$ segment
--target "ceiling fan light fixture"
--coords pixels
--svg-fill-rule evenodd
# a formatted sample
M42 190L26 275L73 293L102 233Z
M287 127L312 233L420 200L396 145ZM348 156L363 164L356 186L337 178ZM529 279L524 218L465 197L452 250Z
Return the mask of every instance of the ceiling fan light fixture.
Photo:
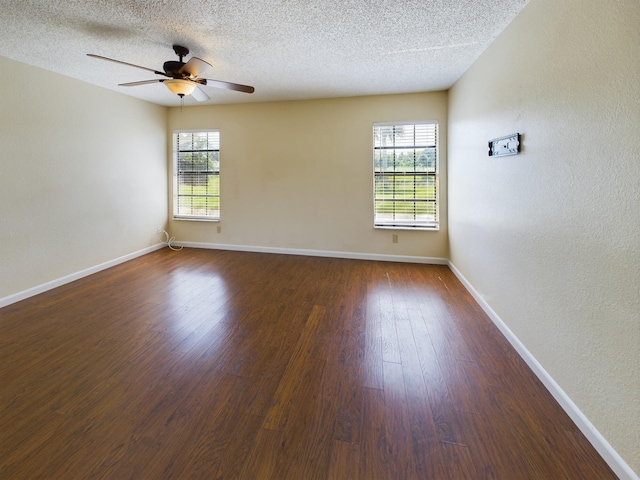
M182 97L186 95L190 95L194 91L196 84L190 81L182 79L168 79L163 82L171 92L178 95Z

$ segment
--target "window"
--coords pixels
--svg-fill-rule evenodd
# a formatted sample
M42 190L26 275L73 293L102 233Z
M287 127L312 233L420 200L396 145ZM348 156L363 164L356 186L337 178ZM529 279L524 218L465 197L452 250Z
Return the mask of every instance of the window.
M417 122L415 123L376 123L373 128L374 142L374 227L417 229L438 229L438 161L437 134L438 126L436 122Z
M219 131L189 131L187 132L174 132L174 218L179 219L206 220L220 220L220 140Z

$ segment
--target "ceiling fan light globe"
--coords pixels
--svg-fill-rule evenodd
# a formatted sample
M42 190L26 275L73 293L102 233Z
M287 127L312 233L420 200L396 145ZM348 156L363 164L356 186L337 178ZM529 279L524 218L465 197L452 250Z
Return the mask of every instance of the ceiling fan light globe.
M190 81L182 79L168 79L163 82L171 92L180 96L189 95L195 90L196 84Z

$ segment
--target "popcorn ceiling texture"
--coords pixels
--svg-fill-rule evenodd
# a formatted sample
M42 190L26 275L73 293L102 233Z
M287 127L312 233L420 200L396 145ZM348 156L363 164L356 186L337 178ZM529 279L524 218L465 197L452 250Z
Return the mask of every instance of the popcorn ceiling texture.
M0 55L162 105L175 106L180 101L161 84L135 87L117 87L118 83L159 78L150 72L89 58L84 54L92 53L160 70L164 60L178 60L170 46L177 43L188 47L193 54L211 63L215 69L205 77L256 86L256 93L251 95L205 87L212 103L301 99L448 90L526 4L529 0L268 0L178 1L162 0L3 0L0 12ZM37 88L38 78L21 78L17 71L15 76L31 88ZM197 103L188 97L184 104Z

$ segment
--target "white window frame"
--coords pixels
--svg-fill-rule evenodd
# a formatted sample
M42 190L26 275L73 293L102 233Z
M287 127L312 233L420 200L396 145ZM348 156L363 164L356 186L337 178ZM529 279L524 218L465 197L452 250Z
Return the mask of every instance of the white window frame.
M422 121L390 122L377 122L373 124L373 206L374 228L414 230L439 230L439 125L437 120ZM415 134L412 139L396 142L395 128L405 130L407 126L414 126L414 134L416 125L432 126L433 130L429 127L424 138L416 139ZM396 196L396 185L413 181L413 196ZM413 168L401 167L394 162L403 154L413 154ZM380 134L391 126L394 133L391 140L384 140ZM381 156L383 151L392 152L393 161L390 167ZM424 156L425 166L419 166L417 155ZM392 187L383 188L381 184L390 180ZM423 182L424 188L419 188L417 182ZM434 167L428 166L434 161ZM434 158L430 152L434 153Z
M197 129L193 130L174 130L172 136L173 146L173 219L178 220L207 221L220 221L220 131L216 129ZM217 169L180 169L179 158L180 153L188 153L197 151L212 153L217 157ZM181 193L180 184L180 179L189 175L200 178L200 185L192 185L192 187L201 186L208 189L208 178L203 182L203 177L218 176L218 184L217 193L211 191L204 193ZM205 134L212 137L212 144L207 143L207 149L189 149L179 150L179 138L180 134ZM194 212L194 203L204 202L205 207ZM182 199L191 198L191 205L187 206ZM217 203L217 210L209 205Z

